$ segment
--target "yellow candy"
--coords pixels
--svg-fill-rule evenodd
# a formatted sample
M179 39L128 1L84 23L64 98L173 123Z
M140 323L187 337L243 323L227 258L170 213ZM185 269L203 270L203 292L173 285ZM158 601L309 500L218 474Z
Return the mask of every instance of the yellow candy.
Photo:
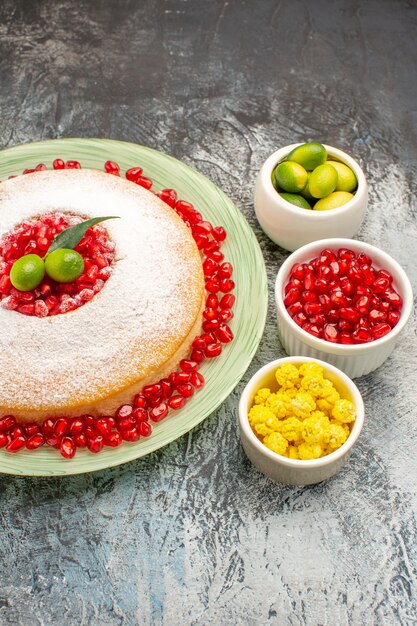
M301 436L301 431L303 423L295 417L290 417L280 422L280 431L283 436L289 441L295 442L299 440Z
M289 446L288 451L288 457L291 459L299 459L298 449L297 446Z
M297 367L291 363L285 363L276 369L275 376L277 381L279 385L285 389L286 388L294 387L299 380L299 371Z
M336 420L343 423L349 423L354 421L356 416L355 406L352 402L346 399L340 399L335 402L332 412L332 417Z
M304 376L301 382L301 389L305 391L310 394L313 398L317 398L321 396L323 392L323 385L324 381L323 377L316 375L309 374Z
M256 424L265 422L267 419L275 417L273 413L266 407L262 405L256 405L251 408L249 412L248 417L249 422L252 427Z
M333 450L337 449L346 441L348 436L343 425L331 423L329 426L329 434L330 436L328 442L328 446Z
M276 417L270 417L259 423L254 424L253 428L257 434L261 436L265 436L278 431L280 427L280 423Z
M255 404L264 404L267 399L271 394L271 390L267 388L261 388L261 390L260 388L255 396L254 401Z
M268 398L266 402L266 406L273 412L276 417L280 418L284 418L288 413L288 409L291 405L291 398L282 394L276 393L278 394L271 394Z
M292 408L293 412L296 417L305 418L309 416L311 412L316 408L316 404L312 396L308 393L304 391L298 391L292 401Z
M329 429L330 423L328 418L322 411L314 411L311 415L303 421L302 432L302 436L305 442L310 443L327 443L329 439Z
M299 371L300 376L304 376L308 375L319 376L323 378L324 373L324 369L318 364L312 361L301 364Z
M322 457L323 449L321 445L317 443L303 443L298 446L298 455L301 460L310 460Z
M284 456L288 447L288 441L279 433L275 432L266 436L263 441L264 445L276 453Z

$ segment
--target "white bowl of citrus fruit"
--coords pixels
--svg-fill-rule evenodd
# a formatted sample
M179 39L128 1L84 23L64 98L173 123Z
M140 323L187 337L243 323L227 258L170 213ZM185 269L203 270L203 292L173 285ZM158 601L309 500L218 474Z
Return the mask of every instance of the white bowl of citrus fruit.
M364 218L368 202L368 189L364 174L358 163L346 153L328 145L312 142L303 144L293 144L277 150L265 161L260 171L255 185L254 198L255 211L259 222L264 231L275 243L292 252L301 246L316 240L333 237L352 237L358 230Z

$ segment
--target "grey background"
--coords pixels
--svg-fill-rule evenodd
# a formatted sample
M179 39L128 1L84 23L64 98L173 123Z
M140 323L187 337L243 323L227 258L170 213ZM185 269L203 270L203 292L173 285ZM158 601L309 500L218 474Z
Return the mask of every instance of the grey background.
M100 473L64 479L0 478L0 623L10 625L256 625L327 626L416 624L416 343L414 315L391 358L376 372L357 381L367 406L364 431L344 471L326 483L302 489L272 483L252 468L241 450L236 423L237 400L246 380L259 366L283 354L276 333L275 314L271 298L267 327L259 351L244 379L219 410L188 435L143 460ZM297 141L319 140L348 151L363 164L370 186L370 208L358 237L388 250L405 268L416 292L416 285L417 5L415 1L202 0L0 1L0 146L58 137L106 137L145 144L175 156L208 176L234 200L253 227L264 251L271 291L278 266L287 255L265 237L254 219L251 190L263 160L278 147Z

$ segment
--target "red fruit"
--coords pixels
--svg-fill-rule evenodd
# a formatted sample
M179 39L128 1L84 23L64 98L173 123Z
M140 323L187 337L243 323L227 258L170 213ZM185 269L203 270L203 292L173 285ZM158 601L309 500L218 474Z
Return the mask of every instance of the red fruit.
M352 250L346 248L342 248L338 250L338 259L344 259L349 260L354 259L356 255L355 254Z
M152 186L152 180L146 177L141 176L137 178L135 182L139 185L149 190Z
M312 324L308 322L304 324L302 328L308 332L310 334L318 338L322 336L323 331L313 324Z
M137 179L142 175L143 169L139 167L133 167L126 171L125 175L126 179L132 182L136 183Z
M318 300L318 295L313 291L307 291L307 290L301 292L301 301L305 303L308 302L314 302Z
M79 162L75 160L68 160L65 165L66 168L69 169L81 169L81 166Z
M7 432L11 430L16 424L16 420L14 416L10 415L8 415L1 418L0 419L0 432Z
M323 309L321 304L318 302L306 302L304 305L304 310L305 314L309 317L316 315L322 312Z
M219 265L215 261L210 258L207 258L203 263L202 265L205 276L210 277L216 274L219 268Z
M136 421L137 422L147 421L148 419L148 411L142 408L137 408L133 410L132 416Z
M227 293L231 291L235 288L235 284L233 280L229 279L221 279L219 282L219 290L224 293Z
M159 422L160 421L166 417L168 413L168 405L164 402L150 410L149 415L150 419L155 422Z
M320 252L319 258L319 262L320 264L329 265L331 262L336 261L336 255L332 250L328 249L325 249Z
M379 277L374 280L371 287L374 293L379 294L384 294L387 290L389 288L390 284L387 278L383 277Z
M219 307L219 302L217 296L214 294L209 294L209 295L206 300L206 307L209 308L217 309L218 305Z
M232 311L229 309L223 309L218 312L218 320L223 323L226 323L232 319L234 315Z
M206 251L207 258L209 258L219 264L223 261L224 257L223 253L218 250L212 250L214 251L207 253ZM221 272L219 267L219 272L222 277L230 277L230 276L233 272L233 268L231 264L229 263L225 263L222 265L226 266L224 270L224 273ZM228 268L230 265L230 275Z
M71 437L65 436L67 437L63 437L60 446L60 452L63 457L67 459L69 459L73 458L76 452L76 446L74 441Z
M218 272L220 277L225 278L229 278L232 276L233 272L233 268L232 264L228 262L224 262L220 267Z
M304 279L305 272L305 268L304 264L296 263L298 264L293 265L290 272L290 276L297 279L302 280Z
M340 335L339 340L341 344L353 344L354 342L351 333L347 332L341 332Z
M372 341L372 336L370 332L366 329L364 328L357 328L352 334L352 338L354 343L366 343Z
M11 434L11 438L14 439L18 437L20 437L25 436L25 432L23 427L21 425L17 425L12 429Z
M65 164L63 160L61 159L55 159L53 162L53 168L54 170L65 169Z
M319 314L312 315L309 319L310 323L319 327L323 326L326 322L327 321L326 317L323 313L319 313Z
M105 435L104 440L105 445L112 447L116 447L120 445L121 444L123 440L121 435L119 432L115 431L116 432L111 432Z
M68 430L68 422L66 418L58 418L55 423L54 428L54 434L56 437L60 437L64 435Z
M289 290L284 299L284 305L287 307L299 301L300 299L300 292L297 288L293 288Z
M365 285L368 286L372 285L375 279L375 272L372 267L371 267L367 265L362 265L361 269L363 276L363 280Z
M144 395L140 393L138 394L136 394L134 398L134 403L133 403L135 408L142 408L146 409L147 407L147 401Z
M356 308L360 315L363 315L367 313L369 309L370 305L370 297L366 295L358 297L355 301L355 304Z
M180 361L179 366L181 370L186 372L190 372L194 371L198 369L198 363L187 359L184 359Z
M135 427L136 425L136 420L134 416L132 415L121 418L118 422L117 428L121 431L126 431L131 429Z
M179 394L186 398L193 396L194 390L193 386L189 383L185 383L185 384L178 385L177 390Z
M205 347L206 343L207 343L203 337L196 337L194 340L192 345L193 347L194 348L198 350L203 350Z
M210 235L212 231L212 225L207 221L200 221L194 225L194 231L198 234L206 235Z
M336 289L330 294L330 299L333 305L338 308L343 307L345 307L347 303L347 299L345 295L341 290L342 289Z
M84 433L80 433L76 435L75 434L74 439L75 443L78 448L83 448L87 446L87 437Z
M390 311L388 314L387 321L390 325L393 328L398 322L401 316L399 312L400 311L393 310L395 311Z
M206 282L206 290L211 293L217 293L219 290L219 281L213 280L211 280Z
M305 314L301 312L299 313L297 313L293 318L294 321L302 328L307 321L307 318Z
M175 190L173 189L164 189L158 194L161 199L172 208L174 208L177 200L177 194Z
M203 311L203 315L204 319L209 320L213 320L217 318L217 310L213 308L207 308Z
M381 269L377 272L377 278L385 278L388 282L390 284L392 283L393 279L392 275L387 270Z
M212 235L217 241L221 242L225 240L227 236L227 234L223 227L219 226L212 229Z
M324 339L330 342L337 343L339 340L339 333L336 327L332 325L328 324L326 324L323 329L323 339Z
M172 394L173 388L171 383L169 379L165 378L167 379L161 379L159 383L161 385L162 393L162 397L163 399L167 399ZM198 362L197 365L198 367Z
M213 358L219 356L222 351L222 345L219 343L214 342L207 345L204 352L206 357L209 358Z
M382 297L390 304L392 308L396 309L400 309L402 307L403 301L400 295L394 290L387 290L383 293Z
M352 296L355 292L355 287L353 284L347 277L344 276L340 278L340 288L345 296Z
M371 309L368 314L368 317L371 323L376 323L385 322L387 319L387 314L382 311L375 309Z
M372 260L369 256L362 252L359 252L356 258L359 264L363 266L364 265L366 265L371 266L372 262Z
M7 452L13 453L17 452L22 449L25 445L26 444L26 440L24 436L19 436L14 439L10 439L12 440L7 444L5 448Z
M200 350L196 350L194 349L191 353L190 358L200 364L204 359L204 352Z
M71 435L75 435L80 433L83 431L84 427L84 423L82 418L74 418L69 425L69 427L68 431Z
M341 318L351 323L354 323L358 321L359 317L359 313L355 308L351 307L341 307L339 310L339 314Z
M232 331L228 325L224 324L220 324L217 330L216 331L216 336L218 340L222 343L229 343L234 339L234 335Z
M236 298L233 294L228 293L221 298L219 305L221 309L230 309L234 306Z
M181 384L185 384L189 382L191 374L190 372L177 372L179 373L174 373L173 377L174 379L173 383L176 387L177 386Z
M373 338L374 339L376 340L381 338L391 331L391 326L387 323L381 323L374 326L373 326L371 330Z
M105 417L101 417L95 420L95 427L98 432L103 435L105 435L109 434L112 429L113 429L115 424L111 422Z
M9 440L9 436L4 433L0 433L0 448L1 448L5 447Z
M116 162L110 161L106 161L104 165L104 169L107 173L120 176L120 167Z
M40 427L36 424L28 423L30 424L25 424L24 429L26 436L31 437L31 436L39 433L40 431Z
M190 378L190 382L193 386L197 390L203 387L205 383L205 380L203 376L198 372L193 372Z
M168 401L168 406L171 408L175 410L179 409L183 407L186 401L185 397L184 397L180 395L173 395Z
M86 439L87 440L87 448L93 453L97 453L101 451L104 445L104 440L102 435L98 434Z
M140 436L147 437L151 435L152 431L152 426L150 423L146 422L141 422L139 425L139 432Z
M133 408L131 405L127 404L120 406L117 410L115 415L118 420L128 417L132 414Z

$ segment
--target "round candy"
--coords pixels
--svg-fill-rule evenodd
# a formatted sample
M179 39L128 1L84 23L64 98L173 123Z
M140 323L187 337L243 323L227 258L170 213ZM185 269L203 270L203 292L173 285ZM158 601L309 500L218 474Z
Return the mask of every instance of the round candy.
M287 157L287 160L295 162L303 166L307 170L312 170L326 161L327 155L326 150L322 144L315 142L309 142L297 147L291 151Z
M75 250L62 248L48 254L45 260L45 269L49 277L58 282L63 283L70 283L77 279L82 273L84 269L84 262L82 256L77 252Z
M311 209L311 207L307 200L303 197L301 195L289 193L280 193L280 196L288 202L289 202L294 205L304 209Z
M336 189L338 178L335 168L326 163L315 168L308 179L309 190L313 197L318 198L323 198L331 193Z
M11 268L10 277L11 282L14 288L20 291L30 291L36 288L41 282L45 273L45 267L44 262L41 257L35 254L29 254L22 257L15 262Z
M291 193L297 193L303 190L307 182L308 177L307 172L302 166L294 162L286 161L279 164L275 169L275 178L278 186L285 191Z
M354 196L353 194L345 191L336 191L317 201L314 206L314 210L324 211L334 209L339 207L345 204L351 200Z

